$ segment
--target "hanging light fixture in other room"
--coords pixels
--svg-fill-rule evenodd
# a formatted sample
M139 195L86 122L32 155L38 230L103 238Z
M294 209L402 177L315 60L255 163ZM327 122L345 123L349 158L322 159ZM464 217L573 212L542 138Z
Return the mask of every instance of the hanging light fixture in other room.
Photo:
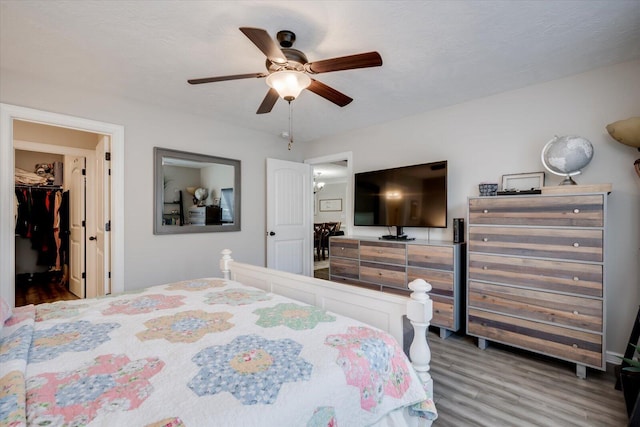
M314 175L313 184L313 190L314 194L315 194L323 189L325 185L325 182L321 182L317 181L317 180L321 174L319 171L318 173Z

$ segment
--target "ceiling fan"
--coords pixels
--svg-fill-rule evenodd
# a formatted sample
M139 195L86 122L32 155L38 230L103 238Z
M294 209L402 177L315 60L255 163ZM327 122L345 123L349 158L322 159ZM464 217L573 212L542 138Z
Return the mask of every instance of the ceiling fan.
M261 114L270 112L280 96L290 103L305 88L341 107L348 105L353 99L331 87L308 76L321 73L361 68L382 66L382 59L378 52L370 52L310 62L304 53L292 47L296 37L292 31L287 30L279 31L276 36L279 46L264 29L245 27L239 27L240 31L246 35L266 56L266 66L267 72L231 75L187 80L191 85L249 78L265 78L270 88L256 113Z

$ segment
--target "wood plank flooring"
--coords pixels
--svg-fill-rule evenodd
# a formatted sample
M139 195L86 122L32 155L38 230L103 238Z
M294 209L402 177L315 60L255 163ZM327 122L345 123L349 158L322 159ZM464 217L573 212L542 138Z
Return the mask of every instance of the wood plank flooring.
M488 426L492 427L515 426L521 427L532 426L552 427L589 426L626 426L628 422L622 392L614 389L615 379L614 374L588 369L586 381L575 376L575 365L554 359L491 343L486 350L480 350L472 337L455 334L442 341L435 332L430 332L428 337L432 354L431 372L434 382L434 395L439 417L433 424L438 427Z
M52 276L45 274L35 274L32 278L28 279L23 277L16 280L15 297L15 302L17 307L32 304L46 303L61 300L70 300L79 299L75 295L68 291L65 285L60 283L60 278L56 276Z

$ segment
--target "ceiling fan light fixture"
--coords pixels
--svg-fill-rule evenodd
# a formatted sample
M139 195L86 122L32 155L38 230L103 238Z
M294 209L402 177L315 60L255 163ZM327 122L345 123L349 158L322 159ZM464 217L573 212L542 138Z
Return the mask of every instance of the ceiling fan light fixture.
M301 92L311 84L311 78L302 72L293 70L283 70L274 72L266 77L266 82L269 86L277 91L280 97L289 102L290 102L297 98Z

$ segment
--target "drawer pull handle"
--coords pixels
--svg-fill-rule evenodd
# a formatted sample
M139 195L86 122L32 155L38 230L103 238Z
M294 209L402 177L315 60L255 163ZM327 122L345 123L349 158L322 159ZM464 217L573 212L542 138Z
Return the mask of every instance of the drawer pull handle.
M487 270L488 269L488 265L487 267L486 265L482 267L484 269L482 270Z
M483 213L487 214L485 213L489 213L489 210L488 209L484 209L483 212Z
M580 210L576 208L576 209L573 210L573 213L576 214L580 213Z
M342 247L339 249L343 250L346 248Z
M381 276L384 274L382 272L378 272L378 275Z
M379 249L377 252L380 254L384 253L383 252L383 251Z
M574 242L576 243L573 243L573 247L578 248L580 246L578 242Z
M577 349L578 347L578 345L577 344L573 344L572 347Z
M488 242L489 239L486 237L485 237L481 240L484 242Z
M575 281L579 281L579 277L578 276L574 276L573 279Z
M578 315L580 313L576 310L574 310L573 313L574 315Z

